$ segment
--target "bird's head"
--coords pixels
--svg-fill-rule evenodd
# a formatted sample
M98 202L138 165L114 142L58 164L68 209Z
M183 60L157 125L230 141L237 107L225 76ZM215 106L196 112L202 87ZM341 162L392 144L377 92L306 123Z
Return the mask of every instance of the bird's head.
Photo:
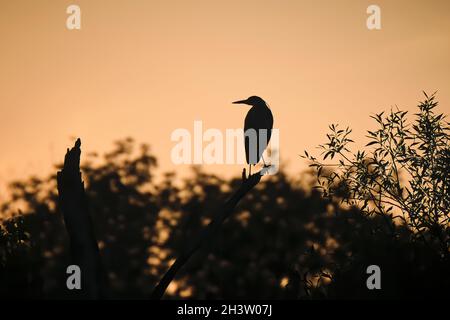
M241 100L233 102L233 104L245 104L253 106L267 106L266 102L261 98L257 96L252 96L245 100Z

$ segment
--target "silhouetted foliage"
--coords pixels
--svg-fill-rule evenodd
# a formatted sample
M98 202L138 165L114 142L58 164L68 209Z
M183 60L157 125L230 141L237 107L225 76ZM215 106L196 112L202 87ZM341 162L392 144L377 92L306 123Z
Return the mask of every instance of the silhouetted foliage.
M313 172L290 178L282 169L277 175L265 177L241 202L213 239L181 269L167 291L166 298L198 298L202 299L235 298L313 299L322 298L356 298L449 296L450 280L448 260L428 247L408 224L393 223L394 216L383 214L369 215L367 209L354 205L343 207L340 198L323 198L320 191L304 184ZM114 149L103 156L92 155L81 165L90 212L100 252L110 285L109 298L148 298L158 281L191 240L211 221L217 212L217 206L224 203L242 182L241 177L225 180L194 166L190 177L180 178L174 173L164 173L156 180L157 162L147 145L137 147L132 138L116 142ZM0 207L3 217L10 216L19 204L23 209L21 213L5 220L0 233L0 292L2 296L60 298L72 298L65 286L66 276L65 271L70 262L68 237L58 205L56 191L56 175L43 179L33 177L28 180L11 184L12 200ZM378 264L382 271L382 290L368 290L366 286L366 267L372 264ZM424 229L421 235L430 239L432 230Z
M372 117L379 126L378 130L368 132L369 141L365 149L352 153L347 145L353 141L349 137L351 129L339 129L337 125L330 125L331 133L327 135L329 142L320 146L323 150L323 160L336 157L338 162L336 165L322 163L305 151L305 157L312 161L311 165L316 171L319 189L327 196L340 198L342 202L360 207L362 212L368 216L377 215L383 217L395 236L395 228L392 224L394 219L399 219L422 241L448 259L450 254L450 127L443 114L435 114L434 110L438 103L433 96L425 95L427 99L419 104L415 122L409 124L406 119L407 111L392 111L383 118L383 112ZM327 166L335 167L333 171L323 169Z

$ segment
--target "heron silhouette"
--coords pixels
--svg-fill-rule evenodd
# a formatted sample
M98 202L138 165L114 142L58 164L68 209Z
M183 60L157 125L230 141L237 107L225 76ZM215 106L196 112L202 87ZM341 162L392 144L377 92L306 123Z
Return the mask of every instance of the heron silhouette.
M244 124L244 136L245 142L246 160L249 165L249 177L251 174L251 166L256 164L262 159L265 167L266 164L262 155L270 140L273 123L273 116L271 111L266 102L261 98L257 96L252 96L247 99L233 102L233 104L245 104L253 106L247 113Z

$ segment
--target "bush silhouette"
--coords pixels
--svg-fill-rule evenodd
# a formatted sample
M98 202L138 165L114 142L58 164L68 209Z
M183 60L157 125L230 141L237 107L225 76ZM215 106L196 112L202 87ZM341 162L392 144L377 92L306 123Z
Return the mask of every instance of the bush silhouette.
M380 129L368 132L369 141L365 149L352 153L349 149L349 145L352 141L349 137L351 129L338 129L337 125L330 125L331 133L327 135L329 142L321 146L323 150L323 160L336 157L337 165L322 163L305 151L305 157L312 161L311 166L316 169L318 187L327 196L340 198L343 203L359 207L364 215L370 216L377 215L385 219L394 237L396 232L392 220L397 218L412 231L412 236L446 259L450 259L450 177L449 173L450 155L450 127L443 114L435 114L434 110L438 104L435 100L435 95L429 96L425 93L425 100L419 104L415 122L407 123L407 112L396 110L383 117L383 112L372 117L377 123ZM323 170L333 166L335 170Z
M420 238L409 223L394 223L395 217L385 205L385 212L368 211L377 209L364 207L364 201L343 207L341 201L350 193L336 193L332 183L321 188L334 196L323 198L321 190L303 184L318 172L312 170L296 177L288 176L282 169L277 175L265 178L244 198L213 239L181 269L167 291L166 299L187 298L212 299L222 298L291 299L430 297L449 297L450 280L448 259L442 251L442 243L432 227L423 229ZM105 274L109 281L108 298L148 299L156 284L189 242L198 235L207 223L213 219L219 205L225 202L242 182L240 177L226 180L193 167L190 177L181 179L173 172L165 173L156 184L157 160L146 145L137 146L132 138L115 142L114 149L102 156L86 154L81 166L89 208ZM0 233L0 293L2 297L31 298L78 298L65 287L66 276L65 271L71 260L68 236L57 199L56 174L44 179L34 177L10 184L12 199L0 208L4 219ZM366 286L366 267L373 264L379 265L382 271L382 290L368 290ZM333 171L323 166L319 177L330 177ZM439 164L443 172L448 169L448 163L443 160ZM439 223L441 232L448 232L448 224ZM444 203L442 214L448 214L448 206ZM15 214L17 205L22 207L22 212ZM424 242L421 238L436 240Z

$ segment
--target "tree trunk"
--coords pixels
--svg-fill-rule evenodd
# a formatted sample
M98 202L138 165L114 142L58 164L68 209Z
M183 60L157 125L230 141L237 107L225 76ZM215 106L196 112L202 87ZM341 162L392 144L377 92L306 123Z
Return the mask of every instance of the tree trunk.
M81 270L81 290L75 295L84 299L98 299L104 297L104 291L106 283L106 276L103 271L99 251L90 216L88 204L81 175L80 168L81 141L78 138L73 148L67 150L65 157L63 169L57 173L57 182L59 197L59 204L62 211L66 227L70 240L70 247L72 263L79 266Z

